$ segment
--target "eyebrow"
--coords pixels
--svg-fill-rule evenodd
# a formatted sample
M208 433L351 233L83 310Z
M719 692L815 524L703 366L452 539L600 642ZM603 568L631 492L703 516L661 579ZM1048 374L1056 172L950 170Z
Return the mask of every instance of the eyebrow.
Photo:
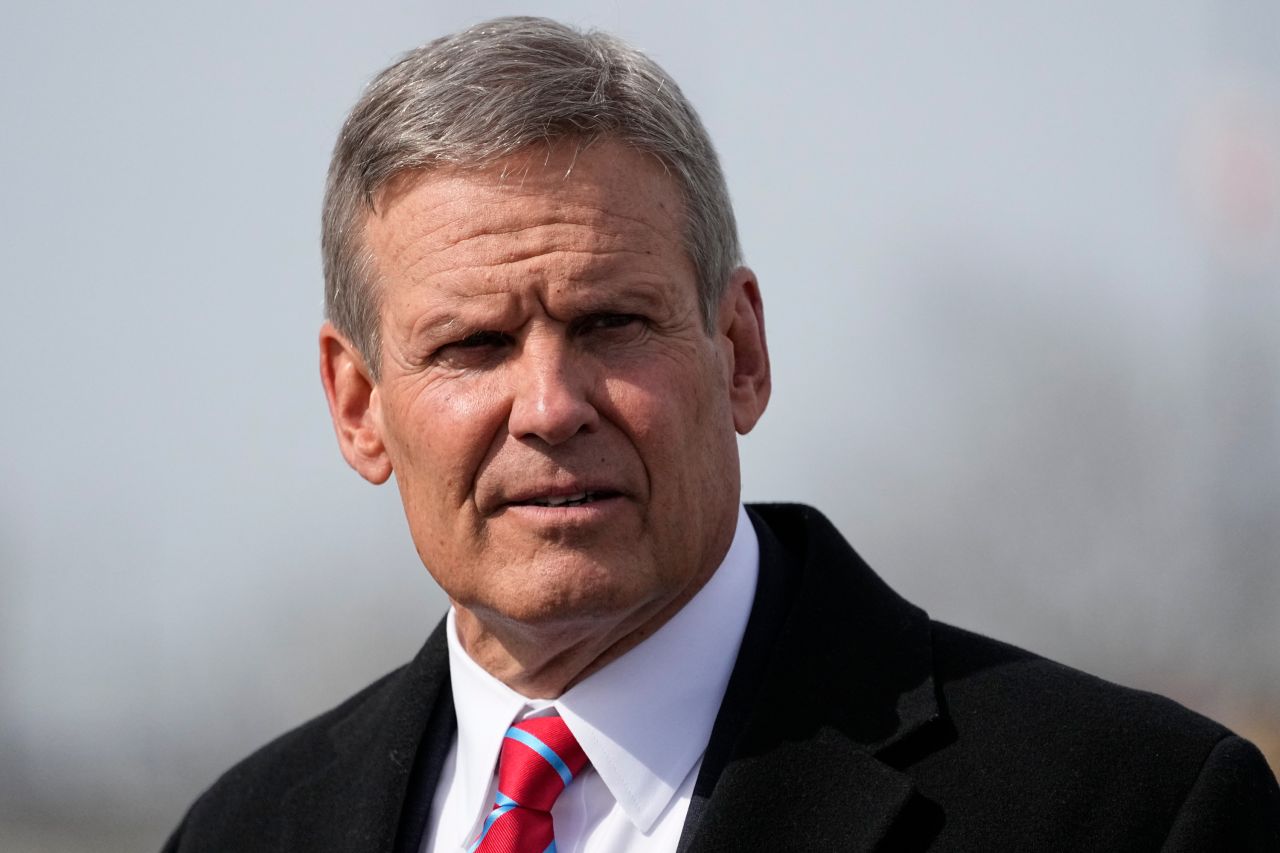
M578 317L599 313L638 311L659 315L668 305L664 289L656 282L634 280L607 288L593 288L594 278L581 278L568 282L573 289L567 307L571 313L561 319L568 321ZM410 340L434 341L451 339L478 331L504 327L508 318L524 316L514 301L501 297L488 304L497 310L489 310L484 307L468 311L465 307L443 305L421 316L409 326ZM461 305L476 305L475 297L463 297Z
M667 305L668 301L659 286L638 282L627 283L603 292L592 288L584 281L584 291L581 296L574 296L574 303L579 313L594 313L600 311L615 310L620 306L626 307L636 305L650 311L657 311Z
M455 313L441 313L424 318L420 318L410 326L410 340L437 340L455 337L465 332L474 331L474 325L466 321Z

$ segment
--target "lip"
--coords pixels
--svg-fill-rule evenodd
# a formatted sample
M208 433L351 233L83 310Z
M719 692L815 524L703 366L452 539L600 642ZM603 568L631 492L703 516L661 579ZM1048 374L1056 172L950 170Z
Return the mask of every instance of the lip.
M625 496L622 490L608 483L578 481L523 486L501 495L495 505L499 510L515 507L526 507L550 509L558 509L588 507L595 503L604 502ZM567 504L558 506L542 506L536 502L549 501L554 502L577 498L585 495L592 499L584 503Z
M608 513L620 507L624 501L623 496L617 493L610 493L584 503L556 505L542 505L534 503L506 503L499 508L496 515L514 514L523 517L547 521L594 518Z
M538 528L556 528L561 529L605 523L625 507L627 494L613 484L600 481L574 480L560 480L518 486L497 496L491 516L495 518L505 518ZM587 502L547 505L539 501L573 498L585 494L592 497Z
M586 503L555 506L545 506L532 503L509 502L502 505L491 517L491 521L511 524L540 536L561 537L572 532L603 531L623 522L628 504L624 496L614 491L605 496Z

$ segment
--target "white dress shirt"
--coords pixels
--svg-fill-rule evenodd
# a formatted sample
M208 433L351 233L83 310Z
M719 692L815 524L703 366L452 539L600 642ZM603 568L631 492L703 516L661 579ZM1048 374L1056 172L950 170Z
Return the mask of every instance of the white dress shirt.
M530 700L507 687L471 660L457 639L454 610L447 615L447 637L453 698L458 721L457 732L436 788L421 853L456 853L471 846L492 806L497 783L496 764L505 731L514 720L558 711L592 763L560 796L552 810L558 853L622 853L676 850L701 761L740 646L754 596L759 563L759 544L745 509L740 507L734 539L722 564L695 597L645 641L553 700Z

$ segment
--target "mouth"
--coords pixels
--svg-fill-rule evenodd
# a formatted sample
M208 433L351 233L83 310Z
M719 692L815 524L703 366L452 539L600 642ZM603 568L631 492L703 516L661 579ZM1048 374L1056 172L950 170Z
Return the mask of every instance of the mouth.
M609 490L601 490L599 491L585 491L571 494L559 495L541 495L510 502L511 506L530 506L554 508L580 506L620 496L618 492Z

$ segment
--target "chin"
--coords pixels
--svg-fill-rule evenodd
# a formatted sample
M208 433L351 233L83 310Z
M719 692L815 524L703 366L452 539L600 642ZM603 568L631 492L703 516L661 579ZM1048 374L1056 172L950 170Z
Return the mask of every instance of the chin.
M582 559L566 559L539 566L523 587L489 602L482 609L499 614L502 619L530 626L621 621L646 608L662 596L645 567L634 565L619 566L615 563L607 567L597 561Z

